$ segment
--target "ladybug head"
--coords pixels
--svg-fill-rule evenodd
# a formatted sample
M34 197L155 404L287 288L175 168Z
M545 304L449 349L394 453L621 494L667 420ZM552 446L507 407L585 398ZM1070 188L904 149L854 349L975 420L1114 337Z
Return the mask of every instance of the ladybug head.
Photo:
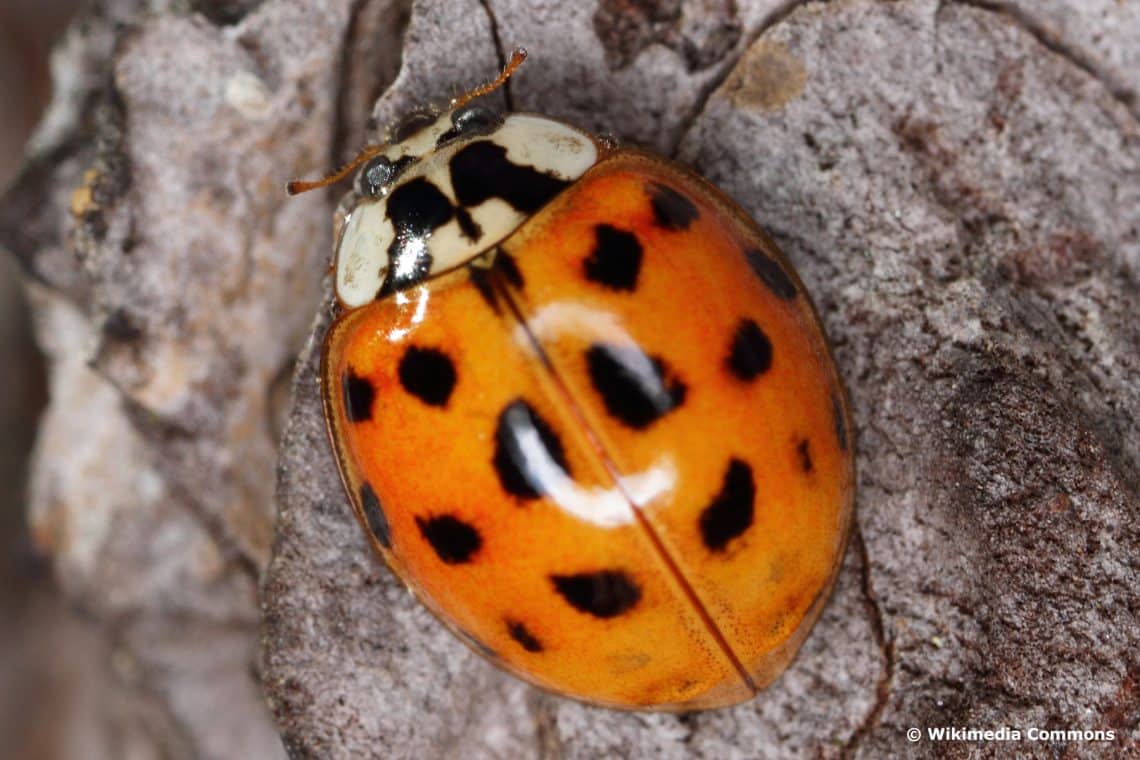
M461 266L489 251L598 160L599 146L592 136L559 121L533 114L502 115L472 100L497 88L526 55L520 49L497 80L453 100L446 111L418 110L402 118L389 130L387 143L365 150L353 165L318 183L294 183L289 192L297 192L337 181L359 166L355 189L340 231L335 253L336 293L340 304L352 309Z
M459 136L460 132L478 129L476 123L485 117L498 118L487 108L464 108L473 100L494 91L504 84L527 57L526 49L516 48L507 64L497 78L451 100L442 118L439 109L428 107L419 108L404 116L389 129L385 142L367 146L348 164L318 180L311 181L297 180L289 182L286 188L289 195L295 195L335 184L348 176L359 167L383 155L391 161L392 148L405 148L400 154L421 157L434 146L430 140L412 139L431 127L429 138L433 137L438 141L446 133L454 132L448 139ZM456 113L459 118L455 120L450 119Z
M388 131L388 139L381 152L366 160L357 177L355 190L363 198L379 199L387 195L405 170L448 145L493 133L503 124L504 118L492 109L476 103L467 103L441 112L429 109L417 109L397 121Z

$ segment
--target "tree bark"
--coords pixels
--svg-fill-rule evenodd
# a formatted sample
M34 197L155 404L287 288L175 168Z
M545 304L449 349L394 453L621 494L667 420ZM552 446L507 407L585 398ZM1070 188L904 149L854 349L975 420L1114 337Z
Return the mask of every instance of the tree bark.
M0 207L0 240L24 265L51 374L51 405L37 443L30 508L33 528L70 598L101 622L116 645L122 689L149 697L147 720L155 753L215 757L273 757L287 751L295 757L999 757L1128 757L1140 748L1140 328L1135 317L1140 300L1140 5L1106 0L764 2L760 0L585 4L505 0L282 0L194 3L194 11L154 10L132 0L104 0L60 46L55 104L29 148L29 166ZM859 471L856 529L835 593L792 668L753 701L731 709L688 715L618 713L548 696L496 671L449 635L370 554L342 492L324 433L316 370L331 299L322 275L330 254L335 192L285 199L285 180L323 173L416 104L441 100L495 72L513 46L526 45L532 57L499 97L501 106L549 114L680 159L736 198L778 240L814 296L854 403ZM1114 741L908 742L908 727L1114 730Z

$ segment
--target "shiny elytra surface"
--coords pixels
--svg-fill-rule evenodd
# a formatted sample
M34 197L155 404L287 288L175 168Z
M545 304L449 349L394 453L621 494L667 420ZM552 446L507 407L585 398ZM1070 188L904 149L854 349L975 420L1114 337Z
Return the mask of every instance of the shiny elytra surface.
M831 588L849 532L854 490L853 456L844 394L811 302L780 253L737 207L700 179L655 157L623 150L601 161L503 241L491 267L471 264L341 315L326 340L323 373L326 414L340 469L353 505L376 550L427 606L473 648L517 675L550 690L587 701L624 708L690 709L725 705L747 699L782 672L806 636Z

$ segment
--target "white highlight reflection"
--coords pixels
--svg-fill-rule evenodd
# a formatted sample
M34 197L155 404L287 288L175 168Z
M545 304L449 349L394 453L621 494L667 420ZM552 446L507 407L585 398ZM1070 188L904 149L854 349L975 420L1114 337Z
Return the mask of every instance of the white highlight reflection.
M527 478L561 508L580 519L605 527L614 527L633 522L634 515L622 489L627 493L636 506L640 507L671 491L676 483L676 471L669 459L663 459L645 471L620 478L622 488L586 488L574 481L553 458L533 425L527 420L525 424L512 425L512 431L525 464Z
M394 328L388 332L387 339L391 342L396 343L401 341L412 331L413 327L422 323L426 315L430 292L430 287L421 285L416 288L417 302L411 318L405 326ZM406 291L401 291L395 294L397 304L404 306L411 301Z
M529 349L531 348L527 329L540 341L556 338L565 334L577 335L590 340L602 340L615 343L634 344L632 337L623 328L619 319L611 312L591 308L578 303L566 301L555 301L540 307L527 321L526 328L521 325L515 328L515 341Z

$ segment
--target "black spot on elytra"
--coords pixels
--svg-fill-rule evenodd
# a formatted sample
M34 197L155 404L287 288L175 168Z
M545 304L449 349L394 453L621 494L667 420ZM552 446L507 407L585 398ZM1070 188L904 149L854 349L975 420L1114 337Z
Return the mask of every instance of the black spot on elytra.
M832 406L834 425L838 442L841 450L847 451L848 447L848 435L846 421L841 402L838 396L833 394L832 399Z
M469 562L473 555L482 547L482 539L479 533L474 527L454 516L445 514L428 518L416 517L416 522L423 536L431 546L441 561L447 564L459 564Z
M349 421L355 423L371 420L372 408L375 398L375 389L372 384L367 378L356 375L351 368L347 368L342 375L342 393L346 416Z
M518 643L525 651L533 653L541 652L544 648L540 641L532 634L522 622L507 620L506 623L508 632L512 639Z
M504 251L500 250L495 255L492 271L502 276L505 281L517 289L522 289L525 281L514 257Z
M371 486L366 482L360 486L359 492L360 502L368 528L377 541L386 549L391 549L390 532L389 525L378 498Z
M453 218L455 211L449 199L431 182L423 177L417 177L399 186L389 195L387 203L387 214L393 225L395 236L389 248L389 275L381 290L381 295L402 290L423 280L430 272L432 259L425 246L419 244L436 229L442 226Z
M635 234L604 224L600 224L595 227L595 246L589 258L584 261L584 271L587 279L611 289L622 291L635 291L643 254L642 247Z
M471 264L468 268L471 281L483 299L496 314L500 314L499 295L493 281L496 277L503 280L518 289L522 289L524 282L523 276L514 258L502 250L496 250L491 267L482 267Z
M586 354L588 373L609 414L634 429L643 429L683 403L688 387L675 377L667 378L666 366L659 357L650 357L635 346L620 346L598 343L590 346Z
M405 391L432 406L442 407L446 405L457 381L457 375L453 362L445 353L437 349L412 345L408 347L401 359L398 368L398 377Z
M655 182L648 185L648 190L655 221L659 226L671 230L686 230L699 215L699 211L692 201L669 186Z
M615 617L633 608L641 598L641 591L637 584L623 571L615 570L605 570L596 572L567 575L554 575L550 576L556 590L571 606L580 611L602 619Z
M701 513L699 520L699 526L703 542L707 548L713 551L722 551L731 540L743 534L752 524L754 513L755 488L751 466L734 457L730 462L723 479L721 490Z
M734 334L727 364L732 374L741 380L750 381L770 369L772 360L772 346L770 340L756 322L750 319L743 319L738 325Z
M498 296L491 281L491 272L489 268L469 264L467 268L470 280L484 301L496 314L500 314L500 309L498 301Z
M450 160L451 180L458 202L465 207L476 206L491 198L500 198L518 211L527 214L534 213L567 186L569 182L541 172L531 167L516 165L507 158L506 148L489 141L481 140L460 149Z
M787 301L795 298L797 291L793 282L778 262L759 249L751 249L746 253L752 268L769 289L777 296Z
M813 470L813 462L811 457L809 440L805 439L801 439L797 444L796 449L799 459L801 468L804 473L811 473Z
M525 401L518 399L508 405L499 416L495 433L496 448L493 458L493 464L503 489L518 498L535 499L547 494L549 485L542 480L553 466L564 474L569 473L564 450L560 440L547 422Z

